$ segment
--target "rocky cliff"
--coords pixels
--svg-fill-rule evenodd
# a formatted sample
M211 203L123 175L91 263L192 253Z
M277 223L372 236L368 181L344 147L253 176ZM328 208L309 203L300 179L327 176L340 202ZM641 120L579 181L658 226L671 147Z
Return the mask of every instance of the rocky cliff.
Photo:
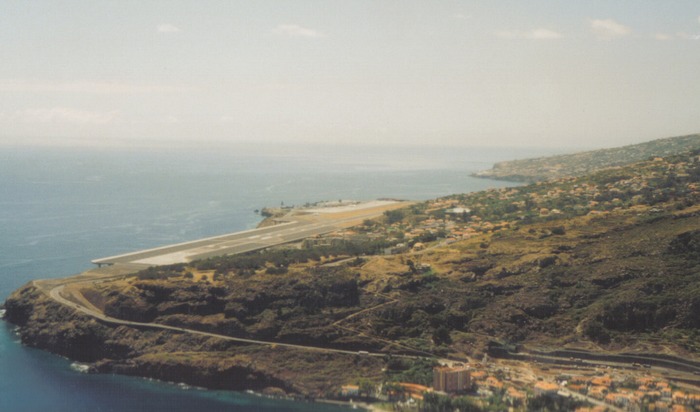
M25 344L90 364L90 371L140 376L210 388L236 390L253 390L280 395L310 397L333 396L341 384L361 374L376 376L382 362L354 355L327 354L309 351L240 344L219 339L169 331L159 331L120 326L108 325L53 301L42 291L30 283L13 293L6 301L6 320L19 326L21 340ZM331 373L333 369L350 373Z

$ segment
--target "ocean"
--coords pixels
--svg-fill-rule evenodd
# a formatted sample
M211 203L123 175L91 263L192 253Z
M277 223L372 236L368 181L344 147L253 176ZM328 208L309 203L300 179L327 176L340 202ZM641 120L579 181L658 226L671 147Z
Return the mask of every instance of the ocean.
M31 279L61 277L78 273L90 268L90 259L254 228L261 218L253 211L267 206L296 205L325 200L393 198L419 200L509 185L505 183L473 178L468 173L488 168L496 161L560 153L556 149L440 148L403 147L271 146L240 145L213 148L145 149L50 148L0 147L0 300ZM202 390L181 385L131 377L85 374L70 365L72 361L21 345L12 325L0 322L0 411L189 411L193 410L262 411L329 411L346 409L334 406L269 399L248 393Z

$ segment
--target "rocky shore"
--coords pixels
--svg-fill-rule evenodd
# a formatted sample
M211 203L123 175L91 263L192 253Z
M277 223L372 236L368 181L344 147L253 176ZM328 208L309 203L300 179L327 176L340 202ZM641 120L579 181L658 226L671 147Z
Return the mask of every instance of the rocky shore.
M56 302L30 282L13 293L6 301L6 320L18 326L19 335L23 344L45 350L86 364L91 373L112 373L158 379L211 389L250 390L276 396L310 399L332 395L335 387L343 383L335 379L326 379L319 370L319 376L311 373L318 361L342 368L363 368L354 357L331 354L321 354L286 348L270 348L232 343L218 339L168 331L147 330L122 326L110 326ZM364 359L367 367L375 361Z

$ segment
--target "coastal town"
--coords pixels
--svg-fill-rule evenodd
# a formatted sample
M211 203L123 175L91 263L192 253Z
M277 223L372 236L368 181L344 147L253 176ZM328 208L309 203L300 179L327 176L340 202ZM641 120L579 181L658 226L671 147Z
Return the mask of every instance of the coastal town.
M555 410L598 411L629 411L690 412L700 410L700 387L671 381L663 377L663 372L642 367L579 366L579 367L546 365L504 360L492 360L486 357L480 362L463 363L446 361L443 365L435 366L432 371L432 381L428 386L409 382L391 382L376 387L354 384L343 385L340 391L340 398L354 400L373 399L373 408L383 410L450 410L446 405L461 410L459 405L471 405L465 410L542 410L548 405L558 405L565 408Z

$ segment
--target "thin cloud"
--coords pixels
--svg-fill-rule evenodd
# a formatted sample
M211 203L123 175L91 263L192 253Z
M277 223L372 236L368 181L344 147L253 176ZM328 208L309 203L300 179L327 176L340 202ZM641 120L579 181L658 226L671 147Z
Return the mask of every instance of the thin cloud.
M197 88L185 85L134 84L115 82L96 82L90 81L58 82L35 80L9 79L0 79L0 92L51 93L107 94L138 94L161 93L185 93L198 91Z
M469 15L466 15L462 13L457 13L453 15L454 17L455 18L461 20L469 19L473 16Z
M686 40L700 40L700 34L690 34L682 32L680 32L676 34L678 38Z
M64 107L54 107L52 108L43 108L19 110L9 114L4 114L0 115L2 121L34 124L39 123L88 124L106 124L111 122L116 119L118 115L117 111L102 112L98 111L93 111Z
M653 37L654 39L662 41L666 41L675 39L688 40L700 40L700 34L691 34L683 32L678 32L674 35L665 33L656 33Z
M283 24L277 26L273 31L275 34L284 35L292 37L304 37L313 38L324 37L324 34L316 30L304 27L294 24Z
M590 21L590 27L595 36L600 39L607 40L629 35L632 31L630 27L626 26L611 19L595 19Z
M164 23L157 25L157 31L160 33L174 33L181 32L181 29L174 25L165 23Z
M656 33L653 37L654 39L662 41L670 40L674 38L673 36L665 33Z
M528 34L528 38L535 39L558 39L562 37L560 33L547 29L541 28L534 30Z
M496 36L505 39L519 39L542 40L551 40L558 39L563 37L561 33L551 30L544 28L539 28L533 30L524 32L512 31L502 31L496 32Z

